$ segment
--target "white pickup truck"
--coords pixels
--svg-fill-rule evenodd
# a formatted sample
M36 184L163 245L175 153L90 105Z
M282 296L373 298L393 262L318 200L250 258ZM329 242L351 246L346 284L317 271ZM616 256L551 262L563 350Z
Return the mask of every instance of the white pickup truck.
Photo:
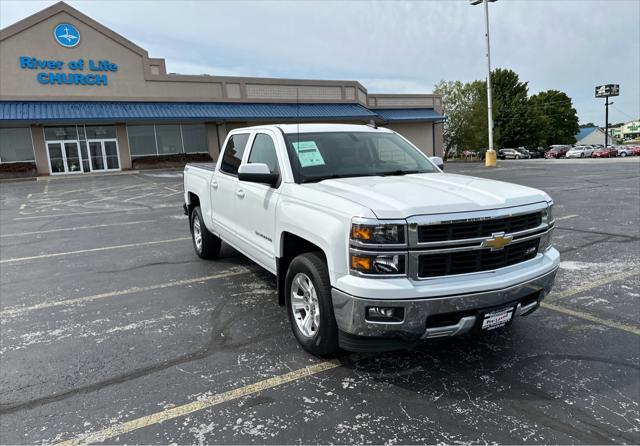
M304 348L315 355L331 354L339 348L354 351L375 351L400 348L430 339L493 330L510 324L515 318L532 313L552 287L559 263L559 252L552 247L553 202L545 192L518 185L467 176L442 173L439 158L434 161L400 135L388 129L362 125L324 124L285 124L236 129L229 133L216 164L188 164L184 172L184 209L189 218L194 248L199 257L211 260L219 255L222 240L277 276L279 305L286 306L294 335Z

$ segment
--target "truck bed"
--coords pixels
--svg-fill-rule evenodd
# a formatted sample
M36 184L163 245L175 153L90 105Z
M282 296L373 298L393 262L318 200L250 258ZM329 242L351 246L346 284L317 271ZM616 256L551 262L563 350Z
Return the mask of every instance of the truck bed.
M211 162L209 163L188 163L187 165L192 167L196 167L205 170L212 171L212 173L215 169L216 162Z

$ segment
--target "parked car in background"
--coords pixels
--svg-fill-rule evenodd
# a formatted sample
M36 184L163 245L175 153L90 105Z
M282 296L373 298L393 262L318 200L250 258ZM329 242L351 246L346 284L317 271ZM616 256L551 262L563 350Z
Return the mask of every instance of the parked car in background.
M609 146L605 148L604 147L593 151L592 156L594 158L607 158L616 157L618 153L616 148L612 146Z
M617 153L617 155L621 157L632 156L634 155L634 151L633 151L632 147L626 146L618 146L616 147Z
M632 149L632 150L635 156L640 156L640 146L635 146L630 148Z
M532 157L530 153L527 149L523 147L518 147L520 148L514 149L522 155L522 158L527 159L533 158Z
M515 149L500 149L497 154L498 159L521 159L526 157L522 154L522 153Z
M553 159L564 158L566 153L570 150L570 146L564 145L552 145L549 150L545 153L545 158L549 159Z
M594 148L590 146L586 145L577 146L572 148L565 154L566 158L580 158L591 157L592 153L594 152Z
M542 147L538 147L536 148L529 148L528 151L532 159L533 158L543 158L544 156L545 151Z

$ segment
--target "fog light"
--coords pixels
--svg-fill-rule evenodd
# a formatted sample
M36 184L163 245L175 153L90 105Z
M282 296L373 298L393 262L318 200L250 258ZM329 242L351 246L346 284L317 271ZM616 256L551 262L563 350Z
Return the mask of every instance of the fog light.
M380 307L376 306L374 307L368 307L366 310L366 319L370 321L381 322L402 322L404 315L404 309L401 307Z

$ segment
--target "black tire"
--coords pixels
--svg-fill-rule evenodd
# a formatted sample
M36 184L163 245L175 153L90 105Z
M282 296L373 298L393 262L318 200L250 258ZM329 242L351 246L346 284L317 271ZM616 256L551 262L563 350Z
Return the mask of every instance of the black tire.
M322 254L311 252L296 256L289 265L285 280L285 294L287 310L292 330L300 345L308 352L317 356L324 356L332 354L338 351L338 330L333 309L330 281L326 264ZM319 325L314 333L310 337L303 334L299 327L294 315L292 301L292 282L299 273L306 275L310 280L316 293L319 312Z
M627 153L625 152L623 152L619 155L622 157L626 157L627 155Z
M191 214L190 229L191 227L192 240L195 252L200 258L210 260L218 257L221 249L221 239L210 232L208 230L204 223L201 212L200 207L195 207ZM199 226L200 243L196 242L198 231Z

